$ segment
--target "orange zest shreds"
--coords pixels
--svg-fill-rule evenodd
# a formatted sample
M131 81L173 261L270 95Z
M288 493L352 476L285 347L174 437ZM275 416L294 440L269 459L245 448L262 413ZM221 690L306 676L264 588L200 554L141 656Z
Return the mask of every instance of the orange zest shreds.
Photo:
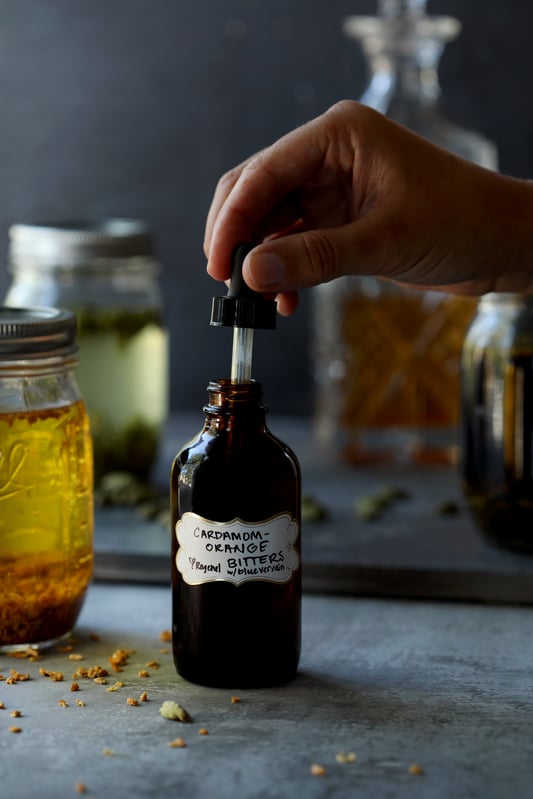
M138 706L139 704L138 700L134 698L130 697L128 697L127 700L126 699L128 705L133 706Z
M173 740L168 742L167 745L171 748L182 748L186 747L186 743L184 739L182 738L177 738Z
M78 668L72 675L72 679L76 679L83 678L93 679L97 677L105 677L109 675L109 673L107 669L97 665L89 668L83 667Z
M120 681L116 681L115 683L110 686L106 689L109 692L114 692L118 690L123 687L124 687L124 683Z
M325 776L327 773L326 769L323 765L316 763L315 763L311 765L310 769L310 773L314 776Z
M10 676L5 680L6 684L13 684L30 680L31 678L29 674L19 672L14 669L10 669Z
M160 634L159 639L160 637L160 641L165 642L171 642L172 638L172 634L170 630L163 630Z
M20 554L12 558L2 557L0 561L0 583L2 587L2 596L10 599L3 602L0 611L0 639L4 644L32 641L50 641L60 638L66 630L71 629L80 609L80 603L90 580L93 560L88 558L82 567L79 555L64 548L60 550Z
M22 732L22 728L21 728L17 726L10 726L8 729L9 732L14 733L18 733Z
M52 671L44 668L40 668L39 673L44 677L49 679L53 681L59 681L57 682L63 681L64 677L63 673L59 671Z
M126 665L131 654L134 654L134 650L130 650L118 649L111 655L110 655L108 659L111 664L115 666L121 666Z

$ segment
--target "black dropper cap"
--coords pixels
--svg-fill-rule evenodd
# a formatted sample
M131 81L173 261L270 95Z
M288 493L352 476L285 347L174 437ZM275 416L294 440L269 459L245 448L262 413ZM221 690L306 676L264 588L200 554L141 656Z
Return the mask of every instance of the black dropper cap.
M245 257L256 246L250 243L238 245L234 252L232 262L232 273L228 295L214 297L212 302L211 325L216 326L227 326L243 328L264 329L275 329L276 325L277 308L275 300L266 300L261 293L255 292L247 286L242 275L242 268Z

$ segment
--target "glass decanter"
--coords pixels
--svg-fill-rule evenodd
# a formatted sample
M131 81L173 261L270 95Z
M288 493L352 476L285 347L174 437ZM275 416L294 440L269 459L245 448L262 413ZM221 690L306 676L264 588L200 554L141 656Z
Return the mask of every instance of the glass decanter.
M494 144L478 133L455 125L447 118L440 105L441 90L438 77L438 65L445 45L460 34L461 22L452 16L431 16L426 14L426 0L378 0L378 17L357 15L346 17L343 28L346 35L359 41L368 63L370 79L360 101L386 115L446 149L466 159L491 169L497 169L497 152Z
M477 307L476 299L405 288L370 277L346 277L318 287L314 292L316 315L314 346L316 398L315 435L323 450L352 463L380 461L455 463L458 457L457 430L459 415L460 356L464 335ZM483 136L452 124L441 109L437 68L445 44L459 34L460 22L452 17L426 16L426 0L380 0L378 16L350 16L344 20L344 32L360 42L369 64L370 79L361 101L450 151L490 169L497 169L496 147Z

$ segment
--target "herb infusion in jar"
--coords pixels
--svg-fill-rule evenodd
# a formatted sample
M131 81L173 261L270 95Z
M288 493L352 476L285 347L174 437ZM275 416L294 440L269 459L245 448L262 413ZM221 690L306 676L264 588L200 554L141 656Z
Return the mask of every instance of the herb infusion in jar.
M13 279L4 303L11 306L46 305L67 308L76 313L80 359L76 377L89 412L94 446L94 460L96 481L109 472L124 470L146 480L156 460L160 438L167 415L168 393L168 343L158 279L160 268L154 254L154 239L145 223L136 220L110 219L94 223L67 223L55 225L17 224L10 228L10 267Z
M299 464L293 452L266 428L261 384L250 379L252 328L275 326L276 305L252 293L243 283L240 270L247 248L238 248L228 297L214 299L212 324L234 326L232 378L210 382L203 430L177 454L171 472L173 627L173 649L177 672L190 681L218 687L256 687L284 682L296 674L300 650L301 560L300 552L301 484Z
M10 651L30 646L38 648L53 644L71 631L81 609L92 574L93 548L92 452L88 416L72 374L76 364L75 319L73 313L49 308L19 309L1 307L0 312L0 651Z

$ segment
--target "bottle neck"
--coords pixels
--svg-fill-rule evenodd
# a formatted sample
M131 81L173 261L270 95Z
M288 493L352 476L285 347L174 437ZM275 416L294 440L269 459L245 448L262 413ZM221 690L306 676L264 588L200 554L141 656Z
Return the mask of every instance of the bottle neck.
M406 3L382 4L379 17L353 16L346 18L344 25L345 34L359 42L367 59L370 73L369 85L361 100L387 114L391 105L407 104L424 108L437 104L441 92L438 77L438 66L445 44L457 37L461 24L453 17L424 15L423 5Z
M378 12L381 17L395 17L410 16L414 17L419 16L425 13L427 3L426 0L379 0L378 5Z
M244 383L237 383L228 379L212 380L208 387L208 402L204 408L207 424L227 428L237 425L250 427L258 429L264 429L267 409L262 402L262 385L254 380Z
M380 53L369 57L371 75L369 91L375 93L387 94L389 107L396 102L406 102L423 107L433 106L437 104L441 91L436 67L423 64L417 54L401 55L384 50Z

